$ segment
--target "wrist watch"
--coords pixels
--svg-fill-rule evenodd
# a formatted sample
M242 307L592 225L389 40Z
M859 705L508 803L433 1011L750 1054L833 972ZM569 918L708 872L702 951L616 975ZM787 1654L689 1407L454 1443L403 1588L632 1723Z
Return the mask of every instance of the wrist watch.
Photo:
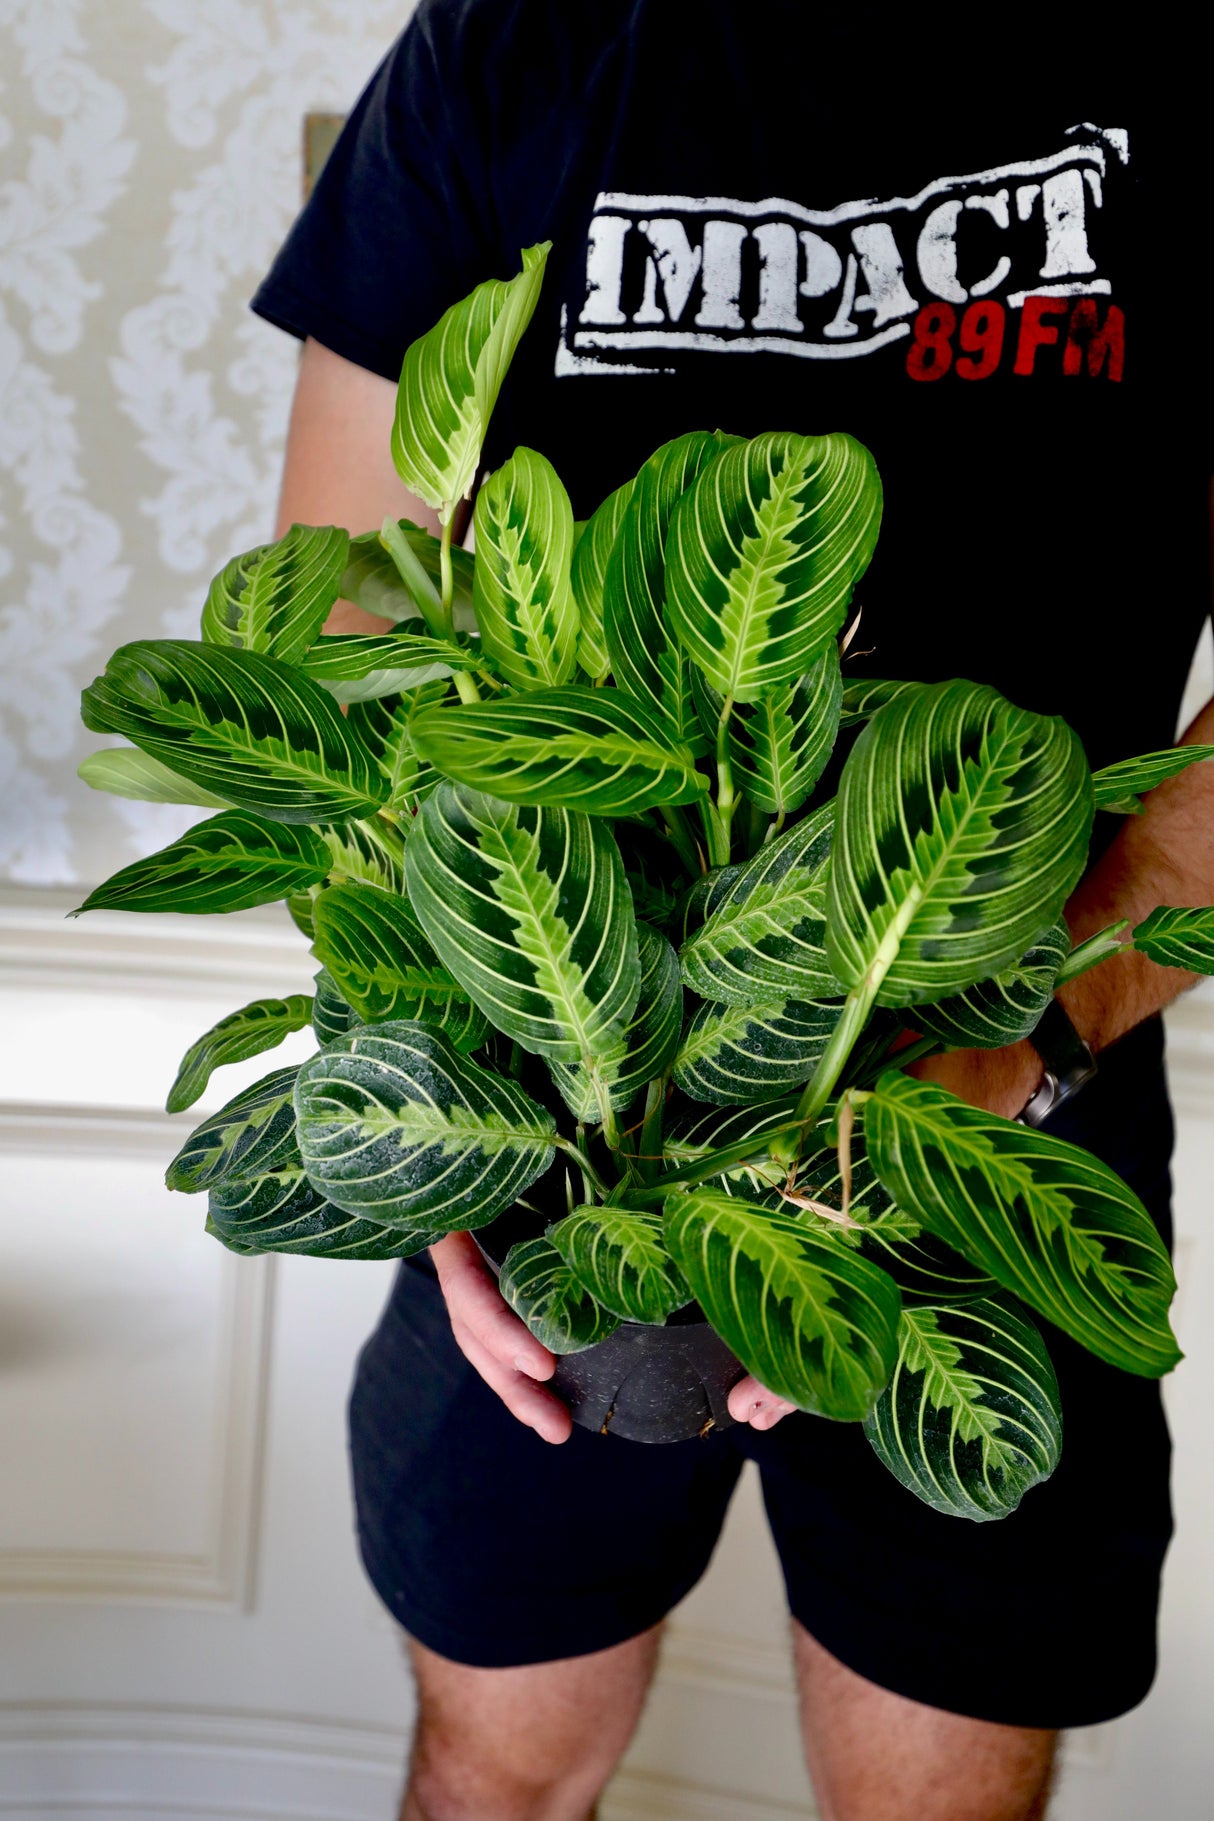
M1017 1122L1036 1127L1041 1125L1050 1114L1082 1088L1097 1072L1097 1064L1089 1046L1078 1033L1058 1001L1054 999L1049 1002L1029 1040L1044 1064L1043 1080L1017 1116Z

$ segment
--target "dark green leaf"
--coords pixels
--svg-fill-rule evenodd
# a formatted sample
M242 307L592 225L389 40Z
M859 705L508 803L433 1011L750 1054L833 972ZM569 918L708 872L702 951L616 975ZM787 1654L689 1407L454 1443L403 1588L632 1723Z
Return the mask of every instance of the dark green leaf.
M201 1097L215 1068L247 1059L279 1045L289 1034L311 1024L313 997L300 994L281 999L256 1000L223 1018L192 1045L183 1058L165 1103L169 1113L184 1111Z
M84 691L82 710L85 725L94 731L120 733L171 769L240 806L284 822L338 821L371 813L386 793L370 755L349 732L342 714L326 694L295 668L256 652L163 640L128 643L112 656L103 675Z
M1160 906L1133 929L1133 947L1157 963L1206 975L1214 974L1214 907L1168 907Z
M1012 966L950 998L916 1008L915 1021L922 1031L936 1036L953 1048L999 1048L1030 1037L1054 992L1059 969L1070 952L1070 935L1065 921L1060 920Z
M267 821L241 810L228 810L200 824L158 852L124 868L94 890L80 907L82 911L105 907L139 911L199 914L246 909L297 893L326 876L330 863L327 847L311 829Z
M309 1181L296 1156L294 1161L254 1176L230 1177L210 1191L207 1231L235 1252L244 1254L273 1253L365 1260L386 1260L408 1256L427 1241L349 1214L329 1204Z
M677 958L669 942L643 922L637 921L638 949L641 983L638 999L625 1033L625 1055L618 1071L606 1081L615 1110L624 1110L647 1083L662 1075L671 1063L679 1044L683 1004ZM594 1085L582 1065L553 1062L548 1065L561 1094L578 1119L590 1124L602 1118Z
M579 628L577 658L580 666L593 680L602 681L610 672L611 664L603 629L603 598L607 565L635 483L630 479L605 499L588 522L575 547L571 573L571 584L579 615Z
M443 678L421 686L398 698L392 697L352 705L348 718L351 729L372 755L389 791L387 808L395 810L410 806L416 797L434 786L440 775L418 756L413 741L413 722L419 713L438 706L451 697L450 683Z
M665 1245L660 1215L613 1205L579 1207L549 1230L547 1237L583 1287L608 1311L628 1321L646 1324L663 1324L670 1313L691 1301L691 1292Z
M512 1246L502 1268L498 1285L505 1300L539 1341L557 1355L578 1352L608 1337L619 1325L618 1318L600 1306L571 1271L549 1239L539 1238Z
M690 1019L674 1064L674 1081L692 1099L724 1105L772 1099L807 1081L824 1051L840 1015L840 1002L821 1004L782 996L769 1000L755 1000L751 1005L705 1004Z
M332 635L320 638L300 663L303 672L317 682L338 702L346 704L375 699L417 687L457 670L473 671L482 663L479 654L447 641L405 633L390 633L376 636Z
M573 521L568 495L549 461L530 449L520 448L479 488L474 515L476 547L474 605L484 647L505 679L521 691L552 688L568 681L576 667L578 612L569 583L573 545Z
M294 524L282 538L232 558L212 581L203 610L200 634L206 643L266 654L289 664L297 663L319 634L336 600L349 551L349 532L336 526L314 527Z
M1052 1136L970 1107L938 1088L891 1070L882 1077L863 1111L868 1155L898 1206L1045 1317L1108 1363L1144 1376L1160 1376L1180 1358L1166 1315L1176 1285L1166 1248L1138 1197L1104 1164L1083 1150Z
M339 1038L301 1067L296 1090L299 1142L309 1179L334 1205L413 1236L420 1247L448 1232L482 1226L511 1204L550 1166L553 1156L553 1119L515 1084L461 1057L442 1035L412 1021L402 1021L357 1029Z
M529 689L526 693L485 704L435 709L417 715L413 725L414 746L422 758L461 783L512 802L573 808L593 814L626 815L653 807L694 802L708 790L708 780L697 771L691 750L674 746L658 713L616 690L579 688Z
M356 1015L369 1025L393 1019L412 1019L443 1032L456 1049L466 1055L484 1043L488 1028L485 1018L439 960L423 934L408 902L369 885L346 884L333 887L321 895L316 907L314 952Z
M736 704L727 725L727 747L735 787L765 814L788 815L802 807L829 760L839 725L842 685L837 652L832 642L803 677L764 688L752 704ZM692 684L706 737L713 743L725 699L692 669Z
M884 1272L854 1252L819 1239L800 1220L717 1190L700 1188L667 1197L664 1224L668 1245L713 1328L765 1387L801 1408L840 1420L863 1420L888 1380L896 1358L900 1301L896 1286Z
M940 1512L981 1522L1001 1518L1015 1510L1026 1491L1048 1478L1060 1461L1062 1422L1056 1378L1041 1336L1010 1297L1001 1296L959 1307L903 1309L898 1359L891 1382L866 1422L865 1432L879 1459L909 1491Z
M863 729L844 768L837 809L829 881L826 949L834 974L848 988L880 981L878 1003L899 1006L937 1001L1001 971L1027 952L1057 920L1085 865L1093 812L1090 776L1078 739L1064 721L1017 709L988 687L956 681L921 687L889 703Z
M330 874L334 883L353 882L377 887L398 898L404 894L404 834L398 823L381 816L365 819L354 819L337 825L323 824L317 829L330 853Z
M165 1179L168 1189L192 1194L207 1189L230 1176L256 1176L294 1158L296 1153L293 1091L298 1065L278 1069L236 1095L195 1129L170 1164Z
M846 728L866 722L883 706L909 691L918 689L922 685L911 681L852 677L844 679L842 708L840 727Z
M319 1044L323 1047L335 1038L344 1034L360 1021L351 1006L342 995L331 975L322 967L314 978L313 1030Z
M1124 813L1140 806L1135 802L1138 796L1186 769L1190 764L1214 759L1214 745L1191 744L1127 759L1105 767L1092 774L1096 808Z

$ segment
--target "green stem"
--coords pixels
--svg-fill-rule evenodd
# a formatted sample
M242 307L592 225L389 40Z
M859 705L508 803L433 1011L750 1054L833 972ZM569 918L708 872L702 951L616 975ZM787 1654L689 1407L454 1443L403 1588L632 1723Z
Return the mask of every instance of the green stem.
M1133 944L1125 944L1119 939L1130 926L1130 919L1124 919L1108 926L1074 947L1058 971L1054 983L1054 991L1111 956L1130 948Z
M643 1181L651 1181L656 1174L661 1152L664 1108L669 1080L669 1070L662 1075L650 1081L647 1087L644 1117L637 1152L639 1170Z
M445 620L441 597L397 520L388 515L383 521L379 536L380 545L388 552L406 588L417 605L432 636L445 638L451 635Z
M693 878L699 876L702 870L698 853L679 810L674 808L662 807L661 814L671 841L684 865Z
M453 670L452 677L462 704L469 705L480 703L482 699L479 689L472 675L466 671Z
M736 804L728 744L728 726L734 705L733 695L726 695L722 705L716 735L716 758L718 785L717 792L717 809L728 840Z
M580 1170L582 1182L582 1190L583 1202L587 1204L591 1203L592 1197L590 1182L586 1167L586 1127L581 1121L576 1124L576 1138L577 1148L583 1160Z
M445 630L442 636L450 638L454 635L453 600L454 592L454 576L451 549L453 530L453 520L449 518L441 524L440 546L441 614Z
M611 1191L591 1161L588 1155L580 1150L573 1141L563 1138L559 1134L553 1136L552 1142L556 1148L572 1158L575 1163L596 1191L605 1199L610 1195Z
M699 798L699 804L710 868L729 864L730 856L730 832L719 815L717 806L709 796Z
M752 1136L720 1148L695 1161L665 1173L653 1182L633 1191L629 1197L643 1205L660 1204L669 1190L679 1187L690 1187L717 1175L736 1164L750 1162L772 1151L773 1142L787 1135L798 1135L802 1130L800 1123L789 1123L771 1129L757 1137Z

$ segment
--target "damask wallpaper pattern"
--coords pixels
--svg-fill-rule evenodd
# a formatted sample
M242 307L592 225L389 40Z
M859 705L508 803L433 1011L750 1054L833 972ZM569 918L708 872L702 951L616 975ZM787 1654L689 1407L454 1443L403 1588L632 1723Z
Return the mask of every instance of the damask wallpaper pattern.
M228 555L269 535L295 364L294 344L247 312L246 302L299 205L302 117L310 110L346 111L411 10L410 0L0 0L0 877L26 884L92 883L196 820L193 811L124 802L90 792L74 775L79 759L98 742L79 726L78 696L113 646L131 637L194 636L206 582Z

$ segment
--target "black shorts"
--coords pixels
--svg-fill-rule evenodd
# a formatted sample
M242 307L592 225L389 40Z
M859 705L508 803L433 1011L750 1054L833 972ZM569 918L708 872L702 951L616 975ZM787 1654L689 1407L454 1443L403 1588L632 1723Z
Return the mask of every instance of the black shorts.
M655 1624L694 1586L708 1565L744 1459L756 1460L792 1615L831 1653L870 1681L926 1704L985 1720L1046 1729L1104 1722L1141 1701L1154 1677L1159 1576L1172 1527L1168 1486L1170 1444L1157 1384L1105 1366L1049 1326L1044 1331L1063 1391L1064 1443L1060 1468L1007 1519L980 1524L935 1513L898 1484L871 1452L860 1427L795 1413L766 1433L743 1426L678 1445L648 1446L575 1428L567 1444L549 1446L510 1416L456 1349L433 1272L415 1261L402 1265L383 1318L360 1358L351 1403L352 1458L362 1560L381 1599L406 1631L429 1648L460 1663L495 1668L566 1658L616 1645ZM1049 1127L1097 1152L1132 1183L1169 1240L1171 1120L1163 1081L1161 1028L1154 1020L1107 1054L1096 1079Z

